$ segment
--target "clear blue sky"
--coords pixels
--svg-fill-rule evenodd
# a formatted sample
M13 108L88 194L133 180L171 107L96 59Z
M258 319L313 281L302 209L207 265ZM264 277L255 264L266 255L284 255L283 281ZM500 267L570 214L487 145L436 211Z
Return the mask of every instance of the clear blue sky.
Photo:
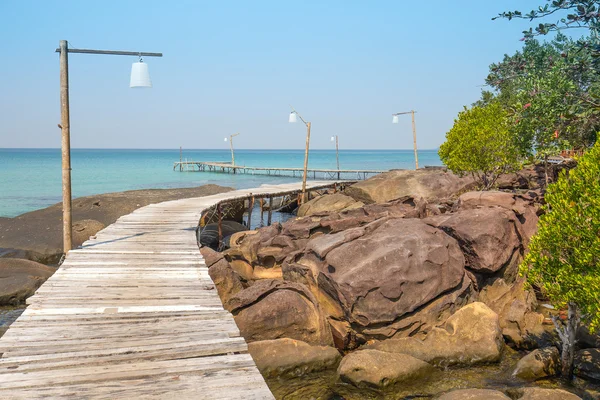
M338 133L341 148L364 149L413 148L409 115L397 125L391 125L391 113L416 109L419 148L438 148L460 109L478 99L489 64L520 48L521 31L530 24L525 21L490 21L498 12L517 9L529 11L544 0L368 1L132 1L0 0L0 36L3 40L0 67L0 147L60 147L58 54L54 53L60 39L67 39L72 47L101 49L164 52L164 58L147 58L154 89L129 89L130 66L135 57L70 54L72 147L97 148L225 148L224 136L240 131L236 148L304 148L305 126L287 123L290 103L313 125L311 148L331 148L330 136Z

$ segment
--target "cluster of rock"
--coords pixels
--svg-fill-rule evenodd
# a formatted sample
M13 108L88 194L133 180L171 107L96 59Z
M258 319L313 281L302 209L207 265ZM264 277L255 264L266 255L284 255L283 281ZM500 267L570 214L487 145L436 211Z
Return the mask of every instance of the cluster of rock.
M535 231L540 207L539 193L473 192L473 182L442 170L420 170L416 172L393 171L353 185L343 193L330 194L311 200L300 208L298 218L252 231L237 232L230 237L228 249L219 253L204 247L202 251L225 308L232 312L242 334L250 344L250 350L264 374L296 373L335 366L340 380L354 385L383 387L399 382L429 375L436 366L461 365L496 362L500 359L505 343L519 349L532 349L547 341L542 314L536 312L536 300L533 293L525 289L517 270L530 238ZM552 365L543 376L551 375L560 369ZM528 379L537 379L534 372Z

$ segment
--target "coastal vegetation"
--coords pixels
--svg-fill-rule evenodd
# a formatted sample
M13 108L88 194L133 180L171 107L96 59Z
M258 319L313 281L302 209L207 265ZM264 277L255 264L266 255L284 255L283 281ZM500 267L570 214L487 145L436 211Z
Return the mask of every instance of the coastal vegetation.
M579 160L577 167L568 173L564 170L556 182L548 186L545 196L545 214L541 216L538 226L538 232L533 237L529 246L529 251L521 266L521 272L527 276L530 283L542 289L543 293L559 308L568 308L568 316L564 328L555 317L554 321L562 343L562 376L570 377L572 373L576 336L580 319L588 323L591 331L596 331L600 325L600 303L598 298L600 291L600 145L599 142Z
M508 113L497 100L488 104L465 109L459 113L458 118L450 131L446 134L446 140L439 149L439 157L449 169L460 175L470 174L479 182L484 190L490 189L495 183L500 175L517 170L519 166L518 157L518 149L514 142L510 131Z

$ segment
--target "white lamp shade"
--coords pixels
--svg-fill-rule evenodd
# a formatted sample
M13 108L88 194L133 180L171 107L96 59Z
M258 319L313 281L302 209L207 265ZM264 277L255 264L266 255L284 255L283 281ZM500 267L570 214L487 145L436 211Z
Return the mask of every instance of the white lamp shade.
M399 121L398 117L399 116L395 115L394 114L392 123L397 124Z
M144 87L149 88L153 87L150 78L147 64L142 62L137 62L132 64L131 74L130 81L130 88Z
M332 143L334 141L335 139L335 138L333 135L331 138Z
M228 140L228 138L224 138L224 141L227 142Z
M296 123L297 121L297 117L295 113L293 112L291 112L289 116L289 123Z

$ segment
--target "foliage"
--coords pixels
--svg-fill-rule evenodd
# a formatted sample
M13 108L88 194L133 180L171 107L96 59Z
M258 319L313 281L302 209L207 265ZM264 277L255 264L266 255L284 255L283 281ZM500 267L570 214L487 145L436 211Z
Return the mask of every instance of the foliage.
M501 63L492 64L486 83L494 89L497 100L510 110L513 123L512 129L522 155L536 155L540 160L562 148L591 146L595 139L595 134L600 128L600 105L597 100L600 89L600 79L592 65L592 55L589 51L581 50L573 40L559 34L553 41L540 44L537 40L528 40L523 49L511 56L506 55Z
M528 253L521 265L521 272L526 275L530 283L539 287L556 306L563 307L573 302L583 314L582 319L590 324L591 331L600 329L600 302L599 298L600 288L600 143L596 142L595 146L580 159L577 167L568 174L563 171L557 182L549 186L545 195L547 213L540 218L537 234L531 240Z
M452 128L446 135L446 140L439 149L439 157L449 169L460 175L470 174L481 183L484 190L490 189L501 174L513 171L519 167L517 149L513 142L509 129L509 122L507 113L498 102L492 102L484 106L476 106L470 109L465 108L459 115Z
M524 14L520 11L510 11L501 13L493 19L504 18L511 20L515 18L528 19L531 21L535 19L542 19L557 13L563 15L557 22L545 22L541 23L536 27L523 32L526 40L537 35L545 35L551 32L567 29L582 28L591 30L596 37L600 23L600 7L597 0L546 0L546 5L539 6L537 10L532 10L528 13Z

